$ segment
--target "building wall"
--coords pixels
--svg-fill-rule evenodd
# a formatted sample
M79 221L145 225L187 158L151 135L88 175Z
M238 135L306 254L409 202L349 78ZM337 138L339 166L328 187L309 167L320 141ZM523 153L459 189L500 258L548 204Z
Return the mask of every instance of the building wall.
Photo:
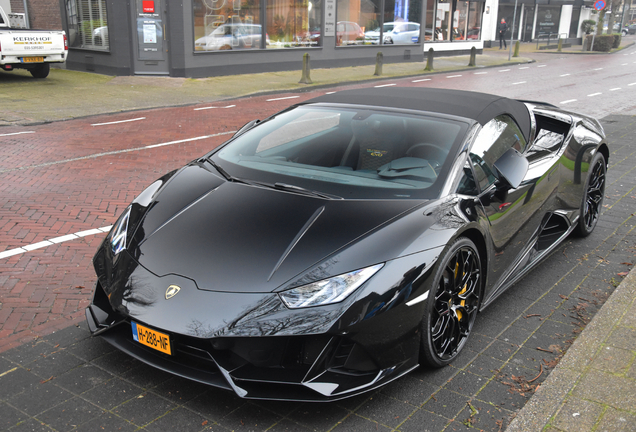
M24 7L24 2L21 0L9 0L10 2L10 12L15 13L23 13L25 12ZM6 8L4 12L7 12Z
M57 30L62 29L62 23L60 9L60 2L57 0L26 0L28 11L26 11L28 15L28 26L32 29ZM0 5L5 12L20 13L25 13L24 0L0 0Z
M29 20L30 28L36 29L55 30L60 30L62 26L59 1L55 0L27 0Z
M110 42L108 51L101 51L78 48L70 46L66 65L67 69L94 72L110 75L133 75L132 60L132 42L133 38L130 24L129 3L123 5L121 0L108 0L107 4L109 36ZM63 29L68 31L69 27L64 13L61 18ZM58 5L58 12L63 6L63 0ZM70 33L69 40L73 40Z

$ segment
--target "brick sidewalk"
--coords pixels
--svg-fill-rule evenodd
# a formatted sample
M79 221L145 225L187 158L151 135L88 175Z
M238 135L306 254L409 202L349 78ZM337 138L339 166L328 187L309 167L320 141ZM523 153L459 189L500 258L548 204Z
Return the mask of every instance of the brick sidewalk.
M636 424L636 270L633 270L599 312L576 341L547 380L507 429L508 432L539 431L543 430L556 431L633 431Z

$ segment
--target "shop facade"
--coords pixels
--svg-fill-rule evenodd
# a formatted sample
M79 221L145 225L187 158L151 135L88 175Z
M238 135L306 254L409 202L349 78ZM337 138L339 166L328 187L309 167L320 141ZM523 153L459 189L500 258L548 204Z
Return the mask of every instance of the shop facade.
M69 36L70 53L67 68L116 75L161 75L179 77L198 77L300 69L303 53L309 53L312 67L336 67L374 64L377 52L382 52L385 63L423 61L425 53L432 47L436 56L467 53L474 47L480 52L496 38L496 24L503 16L512 24L512 15L517 20L513 31L523 40L530 40L545 32L563 32L567 26L568 36L580 37L578 22L586 17L587 8L578 0L556 4L551 0L519 0L515 16L514 4L507 0L186 0L178 3L165 0L130 0L126 2L111 0L59 0L63 26Z

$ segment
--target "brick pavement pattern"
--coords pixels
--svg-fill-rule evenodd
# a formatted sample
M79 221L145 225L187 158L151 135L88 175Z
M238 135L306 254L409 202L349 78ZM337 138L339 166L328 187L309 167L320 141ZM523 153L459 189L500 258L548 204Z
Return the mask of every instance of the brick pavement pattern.
M612 296L569 350L545 384L519 414L507 430L511 432L534 430L557 431L591 431L626 432L633 431L636 424L636 320L636 269L626 277Z
M0 252L87 230L111 225L124 208L147 186L157 178L216 147L229 137L228 132L237 129L244 124L236 115L236 111L217 109L194 111L194 106L167 110L150 110L60 122L28 128L36 133L0 137ZM105 234L58 244L0 260L0 352L82 320L96 279L90 260ZM288 105L288 101L269 105L265 114L247 98L242 100L241 115L245 118L262 118ZM157 144L220 133L217 137L139 151L124 151ZM147 121L98 126L92 124L117 121L145 117ZM22 132L24 128L2 128L3 133Z
M636 147L632 139L636 126L633 117L611 116L603 120L611 147L610 165L603 214L593 234L586 239L568 238L549 258L479 315L474 331L461 356L451 366L438 370L420 369L373 393L329 404L313 404L245 401L228 392L200 385L153 369L117 351L98 338L90 338L82 317L95 278L89 261L103 234L54 245L0 260L0 429L15 430L136 430L319 430L455 431L476 429L502 431L553 369L567 347L613 291L623 275L636 260L636 236L634 230ZM5 251L62 235L112 224L129 201L153 180L223 142L223 136L146 150L90 157L97 152L128 149L180 139L180 118L198 117L189 124L187 137L209 135L234 129L247 121L230 110L207 110L195 115L191 108L176 109L109 115L106 121L154 115L152 124L122 123L112 130L89 126L101 117L39 126L35 134L4 137L0 149L0 193L4 203L0 211L0 243ZM248 118L263 118L265 110L254 99L244 99ZM290 103L267 106L273 112ZM6 165L4 155L18 158ZM40 145L30 144L32 139L41 139ZM87 159L60 163L81 156Z

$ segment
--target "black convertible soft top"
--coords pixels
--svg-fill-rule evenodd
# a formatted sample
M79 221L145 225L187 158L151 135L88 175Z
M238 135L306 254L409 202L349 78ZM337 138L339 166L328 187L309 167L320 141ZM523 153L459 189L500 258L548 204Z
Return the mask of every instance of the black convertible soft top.
M514 118L527 140L529 139L531 128L530 114L524 103L516 100L489 94L467 91L431 88L401 87L389 87L387 88L371 88L340 91L336 93L322 96L307 101L304 103L336 103L398 108L448 114L475 120L483 125L500 114L509 114Z

